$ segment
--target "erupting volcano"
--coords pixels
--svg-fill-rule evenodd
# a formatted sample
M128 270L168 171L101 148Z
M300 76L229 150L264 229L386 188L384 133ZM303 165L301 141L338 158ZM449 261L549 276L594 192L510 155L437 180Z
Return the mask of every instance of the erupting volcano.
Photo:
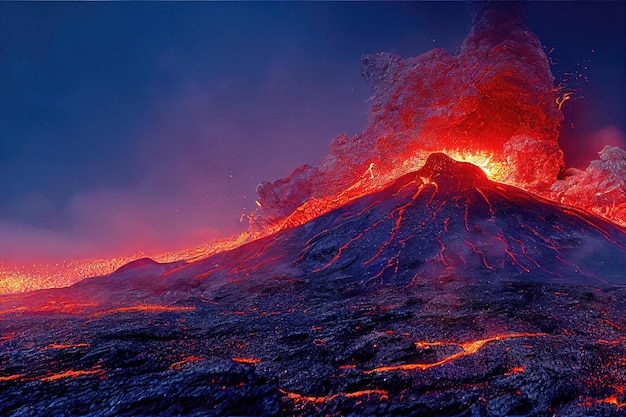
M363 56L363 74L373 86L372 108L366 129L354 137L338 136L319 165L298 167L288 178L259 185L259 208L251 218L251 230L221 250L212 246L155 260L144 258L123 265L113 273L87 278L68 287L0 296L0 414L10 416L36 415L145 416L199 415L294 416L322 415L381 416L619 416L626 410L626 286L626 152L607 147L586 171L573 174L565 168L557 140L562 108L570 93L556 88L541 43L524 25L518 4L477 4L474 25L458 56L438 49L408 60L386 53Z

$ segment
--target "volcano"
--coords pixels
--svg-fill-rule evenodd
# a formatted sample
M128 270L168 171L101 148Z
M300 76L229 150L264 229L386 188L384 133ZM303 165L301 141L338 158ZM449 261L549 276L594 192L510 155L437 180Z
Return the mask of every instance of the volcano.
M194 263L160 264L145 258L127 265L110 275L86 279L71 287L1 297L1 414L9 416L38 415L205 415L294 416L299 415L576 416L625 414L624 388L626 356L625 277L619 267L626 264L626 230L599 217L545 200L514 187L491 181L478 166L456 161L443 154L432 154L422 168L402 177L380 191L362 197L305 224Z
M373 86L372 108L366 129L352 138L340 135L332 141L329 154L314 166L302 166L283 179L258 185L259 208L251 217L251 230L221 251L187 250L178 255L121 262L77 263L82 275L61 266L64 284L73 279L71 286L0 296L0 416L563 416L626 416L626 191L626 151L606 147L584 172L565 171L557 139L562 107L572 93L556 88L540 41L523 25L519 3L476 2L474 26L456 57L438 49L407 60L386 52L362 57L363 74ZM95 277L103 263L122 267Z

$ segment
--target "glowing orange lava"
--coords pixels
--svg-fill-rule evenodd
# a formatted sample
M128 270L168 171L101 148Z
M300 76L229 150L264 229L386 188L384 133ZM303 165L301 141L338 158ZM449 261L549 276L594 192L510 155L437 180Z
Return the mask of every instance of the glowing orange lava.
M83 347L89 347L90 345L86 343L70 344L57 344L53 343L41 348L41 350L56 349L71 349Z
M456 161L471 163L481 168L488 178L494 181L500 182L504 182L507 168L508 168L504 162L500 161L495 161L493 153L489 153L481 151L467 152L463 152L456 150L443 150L442 152L446 154Z
M626 408L626 402L620 402L617 396L617 394L614 394L604 399L600 399L596 400L596 403L605 403L614 405L618 408L616 409L619 410L622 408ZM587 403L586 405L591 405Z
M109 274L128 263L141 258L148 257L157 262L166 263L184 260L189 263L197 261L213 254L232 249L266 235L261 231L245 232L233 238L214 240L201 245L170 252L148 254L140 252L126 256L107 258L94 258L75 260L67 260L51 263L36 263L28 264L12 262L0 259L0 294L16 293L48 288L56 288L69 286L84 278Z
M361 396L379 395L381 400L387 399L388 391L376 389L372 390L365 390L347 393L339 393L328 396L317 397L311 396L306 396L295 393L285 391L281 389L280 392L285 395L290 399L294 400L298 402L303 402L322 403L331 401L339 397L350 398L363 397Z
M135 305L137 306L124 307L116 308L94 313L89 317L97 317L103 315L116 313L141 312L156 313L165 312L194 311L196 308L193 306L179 306L149 305Z
M387 372L401 370L425 370L436 367L460 358L474 354L485 345L491 342L505 340L515 338L541 337L546 335L542 333L512 333L510 334L498 335L484 339L475 340L462 343L446 342L415 342L416 348L420 348L444 345L453 345L462 348L460 352L448 356L434 363L426 363L406 364L391 366L383 366L364 371L365 374Z
M205 359L200 357L192 356L188 356L182 360L171 364L168 369L175 370L179 370L184 364L192 362L204 361Z
M53 381L66 378L75 378L80 376L100 374L104 373L104 370L98 368L94 368L90 370L69 370L65 372L59 373L55 373L48 376L39 378L39 380L45 382L49 381Z
M4 376L0 376L0 382L6 382L15 380L20 379L26 376L26 374L16 374L14 375Z
M236 357L232 357L231 360L237 363L250 364L254 364L259 363L262 361L260 359L250 358Z

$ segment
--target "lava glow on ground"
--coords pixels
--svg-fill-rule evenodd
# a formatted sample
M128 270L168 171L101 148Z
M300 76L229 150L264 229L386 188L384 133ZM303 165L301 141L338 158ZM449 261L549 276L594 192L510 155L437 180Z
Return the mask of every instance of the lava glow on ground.
M0 260L0 293L16 293L47 288L57 288L70 285L87 277L106 275L137 259L148 257L160 263L168 263L180 261L193 262L223 251L229 250L284 229L301 225L368 192L373 188L381 188L395 179L396 173L385 175L375 174L375 166L371 164L360 180L353 184L346 190L327 198L311 200L300 207L286 220L253 232L245 232L233 238L210 241L205 244L171 252L147 254L141 253L112 258L93 258L74 260L65 260L54 263L36 263L32 264L14 263ZM503 164L493 161L493 155L478 151L465 153L443 150L455 160L472 163L481 168L491 180L500 181L503 177Z

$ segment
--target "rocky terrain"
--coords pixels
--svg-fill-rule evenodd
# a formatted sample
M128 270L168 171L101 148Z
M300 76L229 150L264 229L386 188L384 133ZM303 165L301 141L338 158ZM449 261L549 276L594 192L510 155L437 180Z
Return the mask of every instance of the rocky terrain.
M136 261L107 276L87 279L69 288L0 297L0 414L10 416L207 416L371 416L613 416L626 415L625 377L626 353L625 284L626 231L598 217L532 196L514 187L493 182L475 165L456 162L442 154L433 154L422 169L401 178L383 190L358 199L308 223L195 263L159 264L148 259Z
M384 52L363 57L363 74L372 84L372 110L365 130L352 138L340 135L332 142L329 154L318 165L298 167L289 177L259 186L260 203L246 244L200 259L162 263L146 258L130 262L109 275L87 278L69 287L0 296L0 415L5 416L552 416L626 416L626 219L626 158L623 149L606 147L586 171L565 170L558 142L558 130L568 92L556 88L540 41L525 27L519 3L476 2L474 26L457 56L438 49L407 60Z

